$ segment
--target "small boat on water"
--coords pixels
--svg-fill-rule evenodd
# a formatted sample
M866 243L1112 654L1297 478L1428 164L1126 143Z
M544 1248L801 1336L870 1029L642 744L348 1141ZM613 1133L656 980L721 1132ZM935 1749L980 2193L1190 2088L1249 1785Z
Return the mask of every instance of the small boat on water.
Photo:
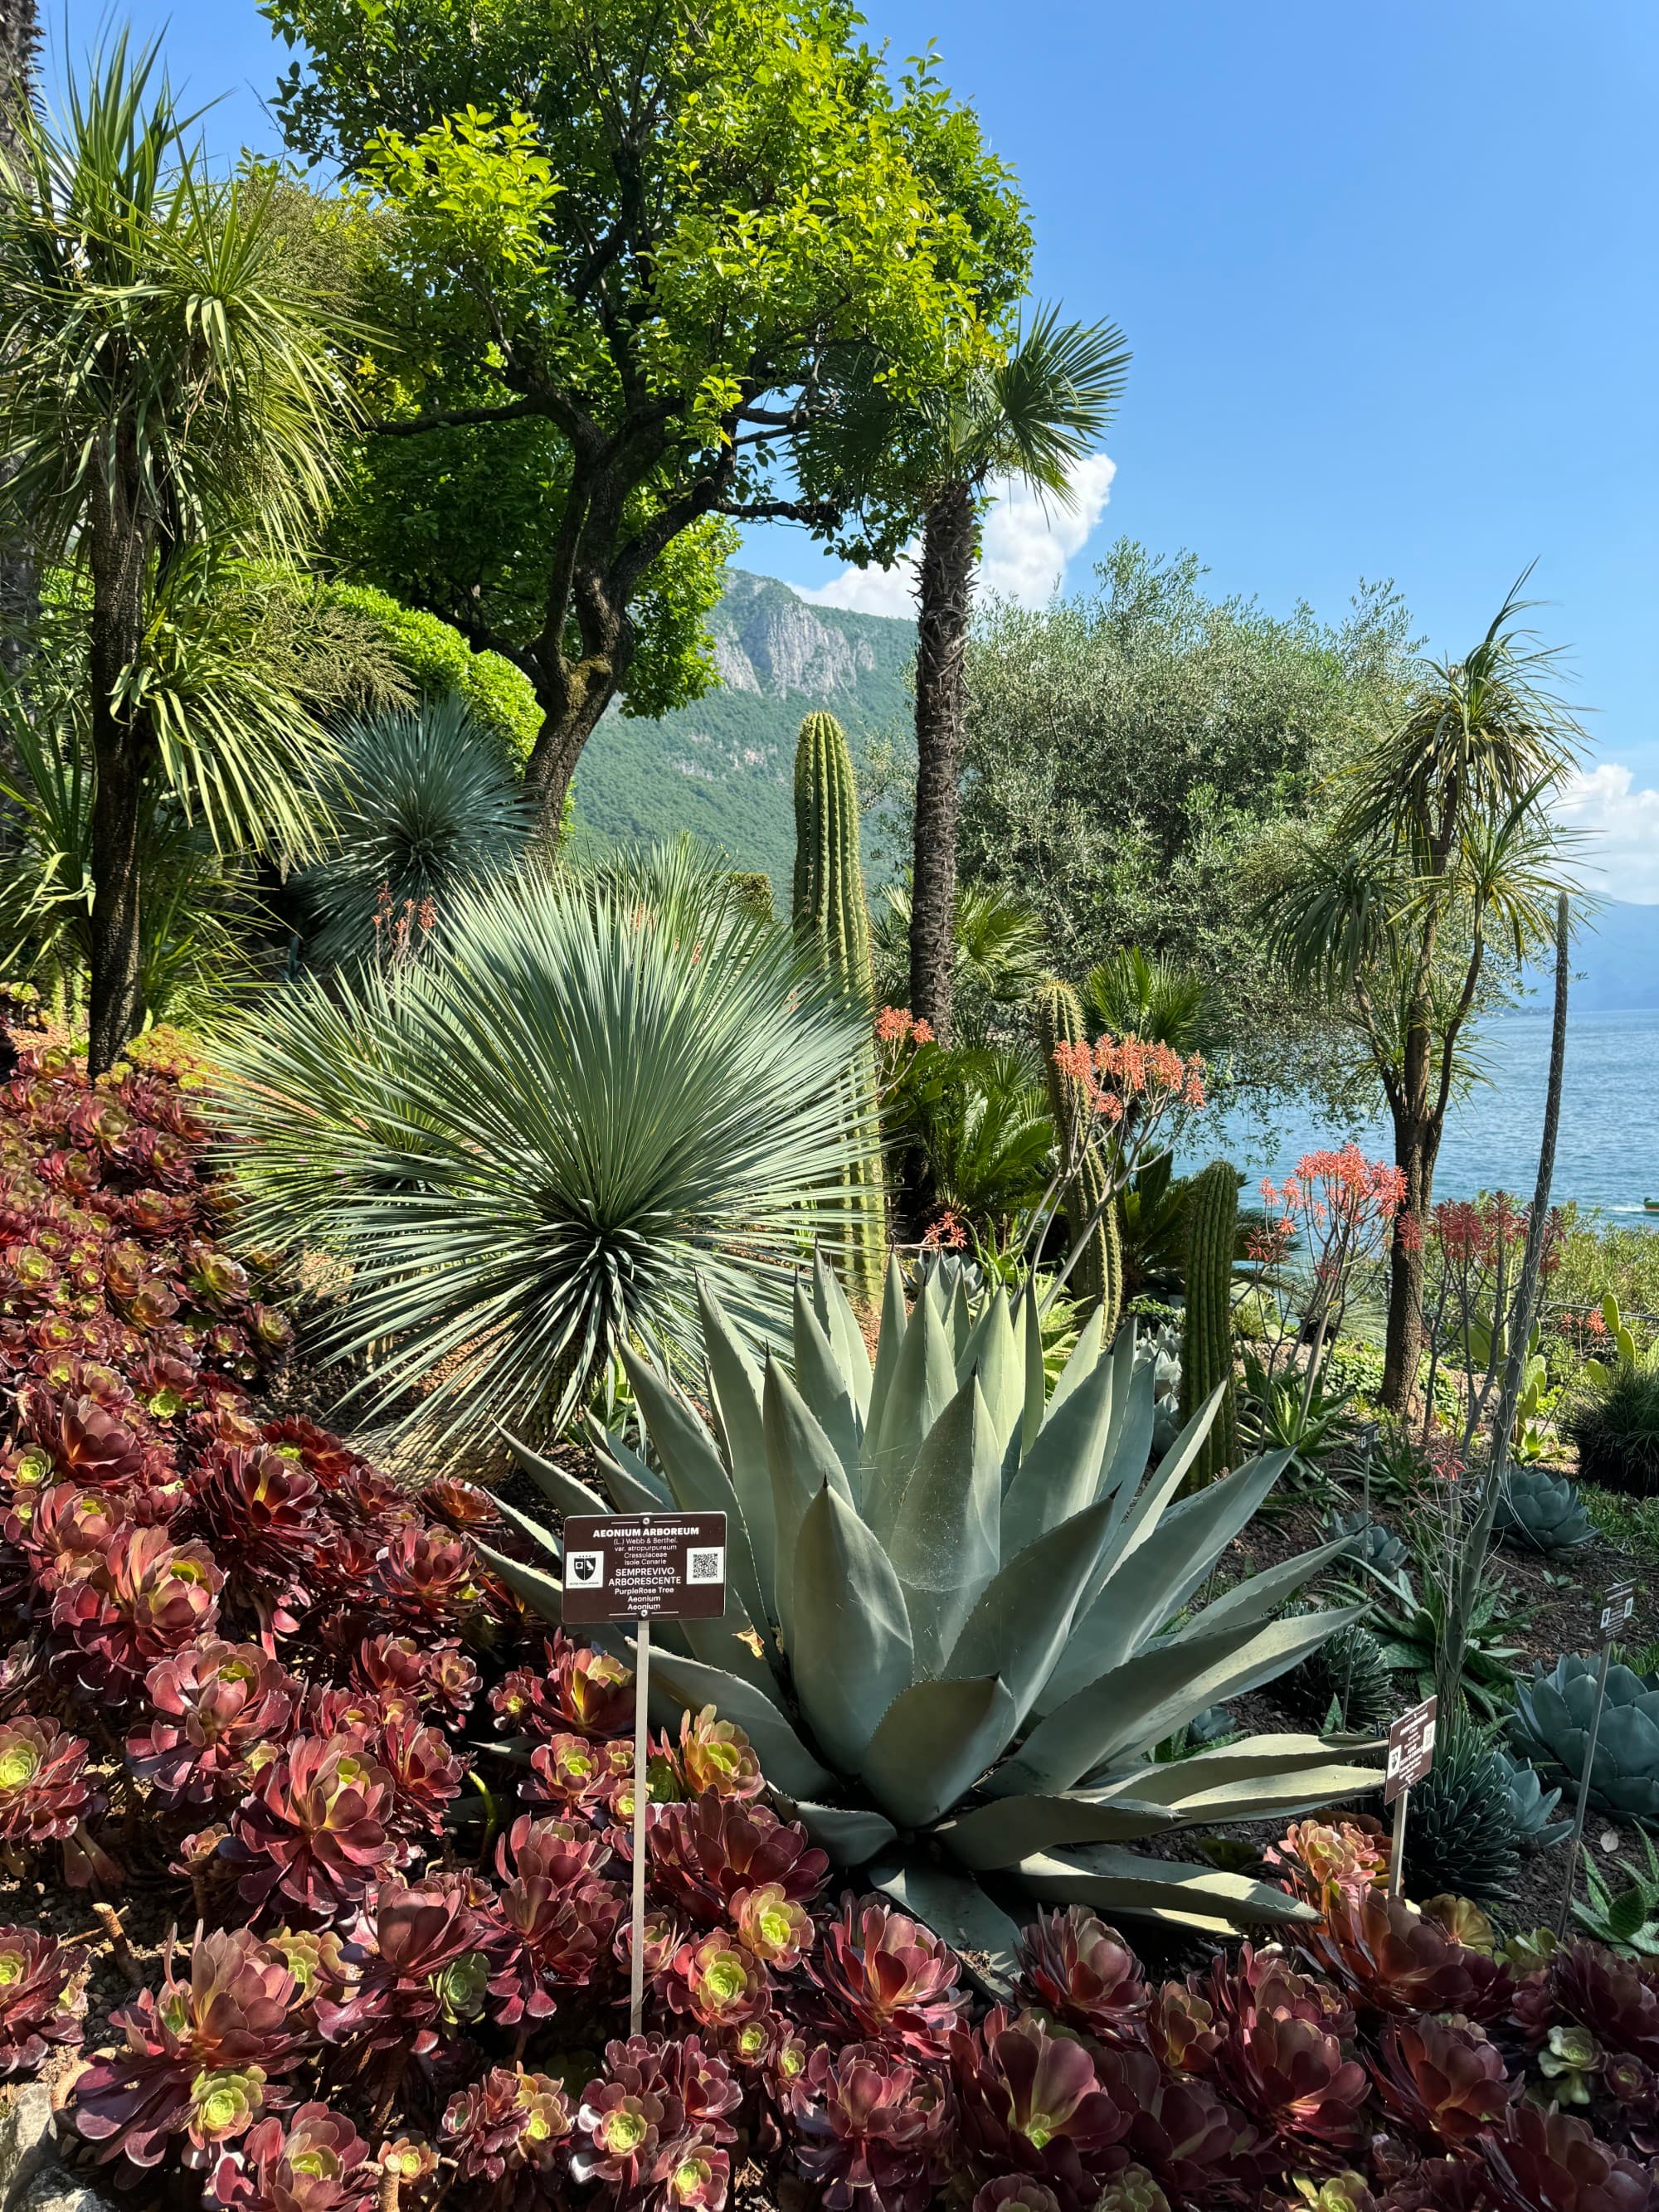
M1659 1199L1646 1197L1643 1202L1644 1210L1648 1212L1659 1214Z

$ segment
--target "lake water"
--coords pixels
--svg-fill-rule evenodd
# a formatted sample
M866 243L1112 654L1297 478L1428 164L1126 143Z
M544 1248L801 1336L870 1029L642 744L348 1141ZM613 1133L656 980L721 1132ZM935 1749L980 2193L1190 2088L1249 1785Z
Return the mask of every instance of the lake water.
M1629 1012L1588 1012L1571 1018L1553 1193L1557 1203L1576 1199L1622 1221L1659 1223L1643 1211L1643 1198L1659 1195L1659 1010ZM1450 1109L1436 1175L1436 1198L1462 1198L1500 1188L1526 1197L1534 1187L1549 1052L1550 1023L1547 1016L1512 1015L1483 1024L1479 1048L1490 1079ZM1371 1158L1393 1158L1391 1129L1386 1119L1346 1129L1304 1111L1283 1114L1266 1134L1244 1115L1218 1116L1194 1150L1200 1158L1229 1157L1255 1182L1264 1173L1279 1181L1302 1153L1355 1138Z

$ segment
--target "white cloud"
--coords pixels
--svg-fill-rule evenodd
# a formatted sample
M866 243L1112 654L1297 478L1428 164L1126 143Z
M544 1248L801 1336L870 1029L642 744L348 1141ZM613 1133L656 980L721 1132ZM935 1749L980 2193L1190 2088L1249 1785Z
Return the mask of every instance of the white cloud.
M1051 498L1046 502L1018 480L999 487L984 525L981 589L1033 606L1043 605L1062 581L1068 562L1082 549L1108 504L1116 465L1104 453L1085 457L1072 473L1070 507ZM890 569L847 569L823 586L791 586L808 603L908 619L915 613L915 544Z
M1572 780L1557 809L1564 823L1579 834L1576 859L1587 884L1613 898L1642 903L1659 903L1659 789L1637 787L1632 770L1620 763L1603 762Z

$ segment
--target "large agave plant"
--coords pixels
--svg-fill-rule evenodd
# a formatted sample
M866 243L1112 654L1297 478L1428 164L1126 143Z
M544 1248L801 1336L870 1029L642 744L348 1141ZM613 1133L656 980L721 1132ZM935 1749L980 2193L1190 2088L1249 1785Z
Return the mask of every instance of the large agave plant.
M689 1710L710 1704L750 1734L765 1771L818 1842L848 1866L873 1862L877 1883L961 1947L995 1957L1012 1942L1013 1925L981 1887L1174 1920L1211 1931L1298 1915L1280 1889L1136 1849L1195 1822L1272 1817L1370 1789L1379 1778L1343 1744L1313 1735L1270 1735L1166 1764L1153 1748L1207 1706L1249 1691L1298 1661L1356 1612L1280 1617L1285 1598L1346 1548L1331 1543L1196 1602L1221 1553L1259 1508L1289 1455L1258 1458L1190 1496L1182 1488L1214 1409L1206 1405L1149 1474L1154 1386L1127 1329L1109 1352L1088 1328L1052 1392L1045 1384L1036 1300L994 1291L974 1307L935 1272L908 1315L899 1271L890 1268L874 1368L847 1300L822 1259L794 1296L793 1370L774 1352L758 1364L706 1289L702 1302L712 1427L644 1360L628 1366L660 1474L613 1437L602 1441L611 1505L554 1463L522 1450L522 1461L562 1511L724 1510L729 1516L732 1603L725 1622L687 1625L652 1668L658 1690ZM557 1619L562 1598L556 1575L498 1563L530 1603ZM557 1539L521 1515L512 1516L557 1559Z

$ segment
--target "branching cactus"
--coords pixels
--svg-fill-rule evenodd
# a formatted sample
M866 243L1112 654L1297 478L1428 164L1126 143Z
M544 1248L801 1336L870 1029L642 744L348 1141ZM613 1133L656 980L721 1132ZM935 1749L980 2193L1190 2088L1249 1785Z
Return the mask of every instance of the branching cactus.
M860 1007L872 1008L872 988L871 935L860 862L858 794L846 736L835 717L820 712L806 715L800 726L795 763L796 848L793 896L793 917L798 935L816 941L827 970ZM878 1158L850 1170L845 1249L848 1285L856 1302L872 1308L880 1299L886 1243L884 1173ZM872 1110L876 1080L872 1045L849 1079L858 1095L850 1108L858 1115Z
M1153 1377L1127 1327L1108 1349L1096 1309L1058 1382L1048 1386L1036 1297L981 1291L947 1262L929 1273L912 1305L896 1262L889 1270L878 1354L872 1363L850 1304L822 1259L795 1294L793 1358L755 1354L704 1291L707 1419L644 1360L623 1355L655 1464L621 1437L596 1433L605 1497L557 1464L517 1446L522 1464L561 1512L722 1510L727 1516L729 1583L725 1619L665 1625L651 1651L653 1692L696 1714L708 1705L746 1732L769 1781L819 1846L952 1943L992 1959L1012 1953L1017 1930L994 1897L1006 1893L1212 1931L1307 1917L1281 1889L1156 1846L1218 1817L1261 1820L1375 1787L1379 1771L1318 1735L1272 1734L1165 1762L1156 1750L1200 1711L1271 1680L1359 1616L1348 1609L1285 1616L1285 1601L1348 1549L1346 1537L1249 1577L1203 1603L1213 1563L1258 1510L1290 1455L1269 1452L1183 1501L1180 1492L1216 1409L1209 1400L1153 1465ZM557 1620L562 1605L560 1539L502 1499L499 1510L538 1547L538 1565L479 1547L530 1607Z
M1087 1042L1081 1004L1074 989L1062 980L1051 978L1040 988L1036 999L1035 1020L1056 1138L1066 1177L1065 1206L1071 1242L1075 1243L1099 1212L1073 1276L1073 1292L1085 1307L1098 1303L1106 1341L1115 1336L1123 1306L1121 1244L1115 1202L1101 1208L1107 1188L1107 1170L1097 1147L1084 1135L1092 1121L1079 1078L1056 1055L1056 1048Z
M1184 1423L1218 1390L1218 1410L1189 1474L1189 1488L1199 1489L1238 1463L1239 1455L1231 1339L1231 1284L1237 1235L1237 1179L1231 1165L1218 1160L1191 1181L1187 1200L1186 1300L1182 1340L1182 1417Z

